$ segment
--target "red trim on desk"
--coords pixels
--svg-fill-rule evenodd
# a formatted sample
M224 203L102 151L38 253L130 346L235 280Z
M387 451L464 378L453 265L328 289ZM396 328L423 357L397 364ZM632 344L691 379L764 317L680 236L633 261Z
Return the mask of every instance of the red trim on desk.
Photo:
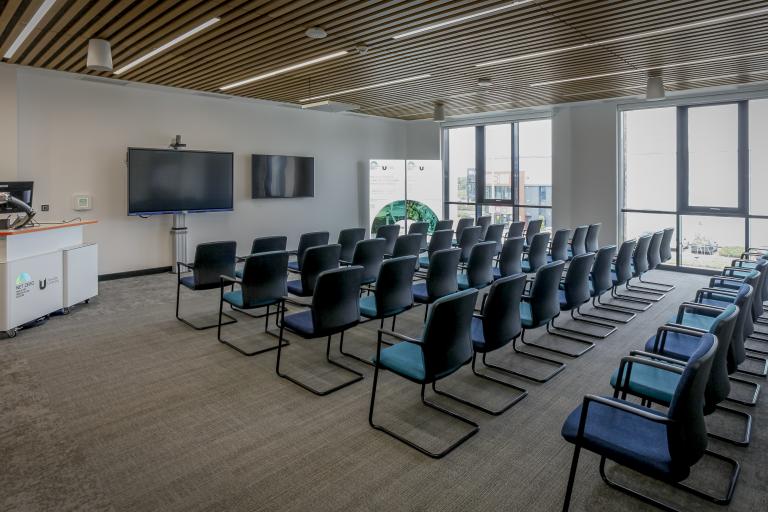
M95 224L99 221L93 220L83 221L39 226L37 227L25 228L14 230L8 230L0 231L0 237L18 235L29 233L51 230L69 227L72 227Z

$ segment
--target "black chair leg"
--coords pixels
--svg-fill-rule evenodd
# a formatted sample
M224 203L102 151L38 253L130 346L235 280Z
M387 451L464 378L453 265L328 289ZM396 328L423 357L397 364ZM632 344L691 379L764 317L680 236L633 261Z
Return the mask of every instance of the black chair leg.
M642 276L637 279L644 284L647 284L653 286L662 287L664 288L663 293L667 293L675 289L675 285L670 285L672 284L644 280Z
M566 368L566 364L562 362L518 349L516 345L518 339L514 339L512 343L513 349L515 353L525 357L546 363L557 367L554 371L543 377L538 377L492 364L488 363L486 358L487 354L483 354L482 362L487 367L502 372L520 377L538 383L546 383ZM524 329L521 337L524 336L525 331Z
M753 387L753 394L751 400L743 400L729 397L725 399L730 402L751 407L756 406L760 392L761 388L760 384L753 382L749 380L731 376L729 376L729 381L735 382Z
M637 304L641 304L645 307L620 306L630 311L637 312L643 312L648 310L654 303L640 298L618 293L615 285L611 291L611 298L625 302Z
M747 354L745 359L753 360L761 362L763 366L762 370L758 371L740 369L736 370L740 373L752 376L765 378L768 374L768 359Z
M651 497L629 488L609 479L605 472L606 457L601 457L599 468L600 475L604 482L610 487L637 499L667 512L680 512L679 510L672 507Z
M682 489L694 495L717 505L727 505L731 502L737 484L740 471L740 463L734 459L709 450L705 450L705 454L719 460L727 463L731 466L731 470L728 482L729 482L728 489L724 496L718 497L687 485L681 482L673 484L676 487Z
M627 318L617 318L589 313L581 313L582 317L594 318L600 320L606 320L610 322L614 322L624 324L626 324L633 320L637 316L636 313L616 305L604 304L600 302L600 296L592 298L592 305L594 309L608 311L621 315L625 315Z
M551 335L564 338L587 346L582 350L575 353L548 347L539 343L526 342L521 336L521 341L526 345L533 346L543 350L563 355L572 358L576 358L586 353L595 347L594 343L567 334L559 333L550 329L550 325L554 326L554 319L546 324L546 332ZM572 331L569 329L562 329L555 326L558 329L565 331Z
M336 386L323 390L312 387L286 374L280 372L281 355L283 344L284 327L283 326L284 322L281 322L276 365L276 371L277 375L319 396L325 396L357 382L364 378L363 374L330 359L330 352L331 336L328 336L326 352L326 358L328 362L355 375L355 377ZM343 338L343 331L341 335ZM283 319L284 321L284 312Z
M222 325L227 325L221 323L223 304L223 297L220 302L219 315L219 322L217 334L217 338L219 342L229 347L246 356L253 356L278 349L278 345L274 345L250 352L244 350L231 341L222 338L221 333L221 329ZM279 335L268 331L269 317L272 313L269 310L269 306L267 306L267 313L258 317L253 315L247 315L254 318L265 317L265 326L264 333L277 337ZM274 313L277 317L280 314L278 313L286 307L281 302L278 306L278 311ZM286 339L283 343L286 345L291 345ZM235 309L235 311L240 311L239 309Z
M225 313L221 312L221 306L220 309L220 317L226 317L231 320L222 323L220 318L218 322L207 325L199 326L181 317L179 312L180 306L180 294L181 284L177 283L176 312L176 318L183 323L197 330L205 330L217 327L221 325L229 325L237 322L237 319Z
M657 302L663 299L666 295L666 293L649 287L646 287L632 284L631 279L626 283L626 290L648 296L646 300L654 302Z
M356 360L369 366L374 366L374 363L369 359L367 360L354 354L344 351L343 347L344 343L343 336L342 334L339 345L339 353L343 356L349 357ZM384 319L383 317L380 322L380 329L383 329Z
M747 413L723 406L717 404L716 409L718 410L744 419L745 421L744 436L740 439L735 439L715 433L708 433L709 437L730 443L738 446L745 447L750 444L751 437L752 417Z
M571 498L577 470L578 462L581 448L577 443L574 447L574 451L572 459L567 486L562 509L563 512L568 512L569 510Z
M503 381L481 374L476 371L476 365L477 353L474 352L471 365L473 374L476 376L490 381L513 389L519 393L516 397L500 409L493 410L450 393L436 389L436 383L433 382L432 389L436 394L447 397L465 405L469 406L488 414L497 416L503 413L526 397L529 393L525 389Z
M374 376L368 420L371 427L385 433L403 443L432 458L437 459L442 458L476 434L479 430L478 424L453 412L427 401L424 396L425 390L425 385L421 384L421 400L424 405L443 413L473 427L470 431L445 449L439 452L433 452L428 450L408 439L390 430L385 427L374 423L373 418L379 368L378 364L375 365Z

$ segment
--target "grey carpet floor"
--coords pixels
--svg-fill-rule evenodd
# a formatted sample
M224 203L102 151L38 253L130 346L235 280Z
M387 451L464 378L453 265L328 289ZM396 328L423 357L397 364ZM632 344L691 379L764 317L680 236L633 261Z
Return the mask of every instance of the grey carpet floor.
M345 361L365 373L366 379L331 396L317 397L274 374L275 352L247 358L217 342L215 331L195 331L173 318L175 278L168 274L101 283L99 298L12 339L0 339L0 511L84 510L145 511L369 510L458 511L551 511L560 509L573 448L559 436L563 420L587 393L610 394L609 377L622 356L641 345L707 279L678 273L656 272L656 279L678 284L676 290L581 358L567 361L567 370L545 385L507 378L529 390L529 396L502 416L491 417L441 397L433 400L480 423L480 433L443 460L431 460L367 425L372 370L352 360ZM376 420L437 450L464 433L465 426L420 405L417 386L384 372L377 397ZM746 449L711 440L710 448L740 460L742 475L730 511L768 510L767 416L764 396L756 408L743 408L754 415L753 443ZM652 510L648 507L607 487L597 474L598 457L587 453L581 458L572 510ZM324 341L302 341L290 336L292 344L284 350L285 370L319 387L337 383L347 376L324 363ZM724 509L610 465L608 474L688 510L705 511ZM472 377L467 369L444 382L444 388L496 407L512 396L509 389ZM225 328L225 335L249 348L275 341L262 333L263 323L235 313L240 322ZM713 492L723 491L727 467L705 458L695 469L690 481ZM375 324L369 323L349 331L345 348L365 357L375 348ZM184 295L183 313L196 318L217 308L217 292ZM398 319L398 330L415 336L420 333L423 310L419 308ZM548 370L503 350L493 361L534 371ZM707 419L711 428L740 436L740 423L718 416ZM529 337L573 350L572 343L535 332Z

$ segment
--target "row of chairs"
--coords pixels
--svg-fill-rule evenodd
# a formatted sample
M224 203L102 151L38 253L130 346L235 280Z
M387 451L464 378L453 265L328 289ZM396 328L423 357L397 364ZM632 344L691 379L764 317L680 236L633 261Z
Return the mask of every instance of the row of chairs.
M622 360L610 379L615 392L612 397L586 395L582 404L569 415L562 429L563 438L575 445L563 510L568 511L581 448L591 451L601 456L599 469L602 479L612 487L665 510L674 510L667 504L609 479L604 472L607 459L721 505L727 505L732 499L740 472L739 462L708 448L708 437L744 447L750 444L752 417L748 413L724 406L727 401L750 407L756 406L761 386L754 381L732 376L736 373L765 378L768 373L768 361L749 352L767 353L746 344L751 341L764 343L767 333L758 331L756 326L768 324L765 314L765 302L768 298L768 250L751 248L718 275L711 278L708 287L698 290L693 301L682 303L675 317L647 341L642 351L633 351ZM684 483L691 469L706 455L726 463L731 467L726 493L716 496ZM735 416L744 420L744 435L738 439L707 431L704 417L717 411ZM751 400L730 397L732 381L752 387ZM757 361L763 366L759 371L742 367L747 360ZM627 401L627 395L639 398L640 404ZM662 405L667 411L653 409L652 405Z

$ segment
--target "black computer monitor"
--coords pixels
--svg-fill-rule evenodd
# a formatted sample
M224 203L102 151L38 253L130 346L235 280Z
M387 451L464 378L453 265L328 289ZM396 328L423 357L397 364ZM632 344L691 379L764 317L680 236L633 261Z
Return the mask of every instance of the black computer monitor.
M27 204L30 208L32 205L33 183L32 181L18 181L14 182L0 182L0 192L9 192L11 195ZM22 213L23 211L19 208L9 203L0 204L0 214L17 213Z

